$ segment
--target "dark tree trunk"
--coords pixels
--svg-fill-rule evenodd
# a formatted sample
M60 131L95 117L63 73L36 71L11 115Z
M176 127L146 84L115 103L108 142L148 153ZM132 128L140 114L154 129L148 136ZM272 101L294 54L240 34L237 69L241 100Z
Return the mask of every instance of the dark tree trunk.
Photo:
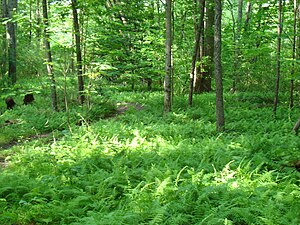
M294 106L294 82L295 68L296 50L296 45L297 27L297 6L298 8L297 0L294 0L294 13L293 30L293 38L292 55L293 60L291 74L292 79L290 81L290 97L289 106L291 110Z
M13 21L13 13L15 8L16 10L17 6L17 0L9 0L7 5L8 11L7 9L7 14L10 20L7 24L7 33L8 53L8 75L12 84L16 84L17 74L16 76L17 71L17 67L16 66L17 62L16 55L16 22Z
M47 0L43 0L42 3L43 11L44 31L44 40L45 50L46 54L45 59L46 62L48 75L50 80L51 90L51 94L52 106L53 110L58 111L57 101L56 86L55 77L53 71L53 67L51 50L50 41L50 36L47 29L48 29L49 25L48 16L48 5Z
M249 25L250 17L251 13L252 5L251 1L249 1L247 2L246 15L244 27L245 31L248 29Z
M190 80L189 95L188 104L190 108L192 106L193 96L194 85L195 75L195 67L198 55L199 55L200 47L200 43L201 35L203 27L202 26L202 22L205 14L201 13L204 6L203 3L205 1L201 0L199 2L200 13L200 17L198 22L198 24L196 20L195 40L194 47L194 53L192 59L191 71L190 76ZM197 7L197 4L195 4L195 7Z
M240 64L240 57L241 53L240 48L240 41L242 24L243 6L243 0L239 0L238 3L238 11L237 22L236 35L234 35L234 47L235 45L234 54L234 67L233 65L234 80L232 90L235 91L237 90L237 86L239 82L240 78L240 70L239 72Z
M172 1L170 0L166 0L166 61L165 70L164 89L164 112L167 113L171 111L171 107L172 83Z
M277 44L276 69L276 81L275 88L274 105L273 110L274 116L276 116L277 106L278 106L279 92L280 73L280 65L281 47L281 43L282 25L282 0L278 0L278 27Z
M225 130L224 108L223 91L222 73L221 52L221 43L222 45L221 36L221 23L222 7L221 0L215 0L215 17L214 38L214 59L215 69L216 91L216 128L218 132L221 132Z
M85 99L84 92L84 82L83 78L82 61L81 42L80 30L78 17L77 8L77 0L72 0L73 21L73 22L75 34L76 55L77 63L77 68L78 84L79 104L83 104Z
M209 92L212 90L211 85L211 81L213 74L213 69L214 47L214 11L213 0L208 0L210 1L206 1L206 12L207 16L205 24L204 41L204 52L203 56L207 59L204 64L203 67L203 71L200 71L201 73L199 81L199 87L200 93L205 92Z
M6 27L4 24L4 29L5 27L2 37L2 47L1 64L1 73L3 77L6 72L7 68L7 42L6 31ZM6 0L2 0L2 5L1 3L2 11L2 22L4 22L7 18L7 7Z
M202 79L203 63L201 62L203 58L204 52L204 16L201 22L201 27L202 27L200 36L199 51L197 57L197 61L201 63L196 67L196 75L194 87L194 90L196 94L200 94L202 90L202 86L201 88L202 83ZM205 15L205 0L199 0L197 1L202 1L203 5L202 3L203 6L200 12L202 15ZM200 3L199 4L200 6Z

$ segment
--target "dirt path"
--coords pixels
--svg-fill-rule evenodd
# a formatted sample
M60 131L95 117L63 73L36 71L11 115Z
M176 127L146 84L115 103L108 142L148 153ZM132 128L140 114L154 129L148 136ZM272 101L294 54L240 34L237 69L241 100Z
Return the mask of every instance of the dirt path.
M52 133L53 132L49 132L47 133L32 135L23 139L18 141L16 140L10 142L2 145L0 145L0 151L9 149L15 146L24 144L25 141L35 141L33 140L48 138ZM141 111L144 107L144 106L138 103L128 102L122 102L117 104L117 108L116 113L110 118L116 117L123 114L130 109L134 109L138 111ZM10 162L6 161L6 158L2 156L0 156L0 168L5 168L8 164ZM7 124L5 125L9 125L11 124ZM13 124L15 123L10 123Z

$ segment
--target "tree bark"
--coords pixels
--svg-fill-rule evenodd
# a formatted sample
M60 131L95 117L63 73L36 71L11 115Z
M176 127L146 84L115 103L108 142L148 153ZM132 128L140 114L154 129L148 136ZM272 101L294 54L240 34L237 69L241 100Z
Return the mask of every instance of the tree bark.
M8 7L7 13L8 17L10 20L7 24L7 33L8 53L8 75L12 84L16 84L17 74L16 76L17 70L17 65L16 67L17 62L16 53L16 22L13 21L14 10L15 12L17 8L17 0L8 0L7 9Z
M221 46L222 42L221 37L221 25L222 7L221 0L215 0L215 17L214 38L214 58L215 70L216 92L216 128L218 132L221 132L225 130L224 105L223 94L222 70L221 55Z
M278 0L278 24L277 33L278 31L277 38L277 46L276 65L276 79L275 90L274 103L273 112L274 116L276 116L277 106L278 106L279 92L280 73L280 69L281 63L280 65L281 47L281 43L282 25L282 0Z
M48 18L48 4L47 0L42 0L43 13L44 31L44 42L46 55L45 56L45 60L47 68L48 76L49 76L51 93L52 107L54 111L58 111L57 99L56 88L56 84L55 77L53 71L53 67L51 49L50 40L50 36L48 32L49 23Z
M239 37L237 37L239 40L241 33L242 24L243 10L243 0L238 0L238 9L237 24L237 36Z
M200 17L198 22L198 24L196 20L195 42L194 45L194 53L192 59L191 71L190 76L190 82L189 95L188 104L190 108L192 106L193 96L194 85L195 75L195 67L197 59L200 49L200 43L201 35L203 27L202 28L202 23L204 16L204 14L200 12L202 12L204 7L203 2L204 4L204 0L200 0L199 3L200 13ZM195 7L197 7L197 4L195 4Z
M237 90L237 86L239 82L240 78L240 73L239 69L240 65L240 54L241 56L240 47L240 41L242 24L243 8L243 0L239 0L238 3L238 11L237 22L236 35L234 35L234 47L235 45L234 54L234 64L233 69L234 77L234 81L233 85L232 90L235 91Z
M84 84L82 66L82 59L81 44L81 40L79 23L77 9L77 0L72 0L73 21L73 22L75 34L76 55L77 62L77 66L78 86L78 90L79 98L78 96L79 104L83 104L85 99L84 92Z
M41 19L40 4L40 0L36 0L36 10L35 14L36 20L36 41L38 50L40 49L41 39L42 34L41 25Z
M214 47L214 11L213 0L207 0L205 4L207 17L205 22L204 41L204 51L203 55L206 59L205 64L203 64L203 71L200 71L199 87L200 93L206 92L210 92L212 90L211 85L211 80L213 76L213 69Z
M297 6L298 8L297 0L294 0L293 5L294 3L294 11L293 28L293 38L292 55L292 60L293 58L291 74L292 79L290 81L290 96L289 107L291 110L294 106L294 80L295 68L296 50L296 45L297 27Z
M6 27L4 24L4 30L2 38L2 47L1 64L1 73L3 77L5 73L6 75L7 59L7 42L6 31ZM2 22L4 22L7 18L7 7L6 0L2 0L2 5L1 3L2 11Z
M172 78L171 80L172 74L172 5L172 1L170 0L166 0L166 50L166 62L165 69L164 90L164 112L167 113L171 111L171 105L172 83Z
M202 9L200 12L203 16L203 17L202 21L200 21L202 29L201 30L199 47L199 51L198 53L196 62L200 62L196 69L196 75L194 87L194 91L196 94L200 94L202 91L202 71L204 70L203 66L204 67L202 60L203 60L204 52L204 27L205 23L204 22L205 8L206 0L198 0L200 6L200 1L202 1L203 5Z
M252 5L251 1L248 1L247 4L246 11L246 15L244 27L245 31L248 29L249 25L250 17L251 13Z

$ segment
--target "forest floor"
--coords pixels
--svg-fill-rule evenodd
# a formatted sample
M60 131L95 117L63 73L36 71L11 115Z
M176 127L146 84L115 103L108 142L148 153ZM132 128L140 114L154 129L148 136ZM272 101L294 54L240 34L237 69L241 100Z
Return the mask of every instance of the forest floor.
M263 93L242 93L225 95L226 121L226 132L218 134L215 130L215 99L213 94L206 94L195 96L194 107L188 109L186 97L176 97L172 113L163 116L163 95L159 92L118 92L110 96L110 101L95 99L91 109L77 108L69 113L62 111L54 113L44 105L43 99L37 98L37 102L30 106L20 106L5 112L0 116L0 124L4 125L6 121L18 121L1 127L0 144L5 147L0 152L0 224L154 224L300 224L299 210L300 204L300 173L287 163L299 159L300 140L291 130L300 113L300 109L289 111L285 104L280 104L275 121L272 115L272 108L267 105L271 97ZM82 119L87 122L79 126L75 124Z
M1 143L0 146L0 151L3 150L5 150L11 148L16 145L20 145L24 143L25 142L32 141L44 138L48 138L51 134L51 132L46 132L48 133L37 134L25 137L25 140L24 138L19 140L14 140L7 143ZM111 116L111 118L114 118L118 116L123 114L131 108L135 108L138 111L142 110L144 106L138 103L124 102L120 102L122 103L117 103L116 111ZM17 120L13 121L14 120L6 120L2 126L10 126L18 123ZM1 158L0 160L0 165L1 163Z

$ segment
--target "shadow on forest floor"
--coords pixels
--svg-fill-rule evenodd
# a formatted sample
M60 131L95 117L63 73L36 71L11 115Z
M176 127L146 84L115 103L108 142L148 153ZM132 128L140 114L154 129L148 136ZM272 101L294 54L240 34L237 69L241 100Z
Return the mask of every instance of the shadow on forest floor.
M17 140L10 141L9 143L0 144L0 151L7 150L15 146L24 144L24 143L29 141L30 142L35 140L44 139L48 138L52 133L53 132L46 132L46 133L31 135L27 137ZM138 111L143 110L144 106L138 103L128 102L122 102L117 104L116 112L112 116L107 119L114 118L125 113L127 111L131 109ZM5 157L0 157L0 167L5 168L8 164L9 163L6 159ZM9 126L15 124L19 123L18 122L13 120L5 121L5 124L2 126ZM51 142L52 139L47 140Z

